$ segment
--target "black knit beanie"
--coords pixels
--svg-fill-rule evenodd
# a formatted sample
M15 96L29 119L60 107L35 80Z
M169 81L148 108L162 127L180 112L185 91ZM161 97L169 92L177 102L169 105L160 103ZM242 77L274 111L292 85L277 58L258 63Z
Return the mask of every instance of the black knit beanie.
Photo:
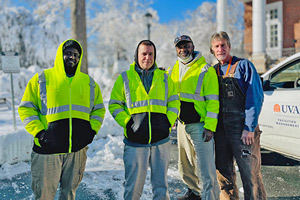
M63 51L68 48L71 47L77 49L81 56L81 47L80 46L76 41L72 40L69 40L65 42L63 46Z

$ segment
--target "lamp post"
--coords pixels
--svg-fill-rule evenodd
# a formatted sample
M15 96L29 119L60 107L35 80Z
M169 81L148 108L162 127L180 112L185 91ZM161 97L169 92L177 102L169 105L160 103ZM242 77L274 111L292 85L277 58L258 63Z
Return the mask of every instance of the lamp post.
M150 40L150 31L151 23L150 22L152 18L152 14L148 12L145 14L145 16L147 20L147 26L148 36L148 40Z

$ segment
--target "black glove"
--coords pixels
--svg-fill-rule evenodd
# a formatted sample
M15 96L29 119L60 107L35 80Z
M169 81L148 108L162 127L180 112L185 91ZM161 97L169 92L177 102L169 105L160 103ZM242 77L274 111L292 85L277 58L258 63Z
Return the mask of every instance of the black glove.
M44 148L50 149L54 149L57 145L55 141L55 140L54 136L50 133L44 130L40 131L36 136L38 138L40 145Z

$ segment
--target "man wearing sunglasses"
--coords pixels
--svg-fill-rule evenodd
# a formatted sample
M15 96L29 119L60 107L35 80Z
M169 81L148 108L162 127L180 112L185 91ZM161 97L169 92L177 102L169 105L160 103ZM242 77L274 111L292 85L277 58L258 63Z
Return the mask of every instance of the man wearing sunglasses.
M178 198L180 200L200 200L198 199L212 200L219 199L219 186L217 180L214 156L214 144L213 133L216 129L219 109L218 93L219 93L217 76L214 68L207 64L200 51L194 51L194 44L190 37L185 35L176 38L174 42L178 59L174 67L169 70L169 74L177 87L179 94L181 105L177 130L177 134L179 155L179 169L182 180L187 185L188 189L187 193L183 196ZM200 188L200 179L203 184L203 189Z

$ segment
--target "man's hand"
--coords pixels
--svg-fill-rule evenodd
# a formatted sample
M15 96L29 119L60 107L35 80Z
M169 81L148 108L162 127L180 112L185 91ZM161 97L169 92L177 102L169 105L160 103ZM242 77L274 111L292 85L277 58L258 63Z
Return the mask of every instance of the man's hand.
M53 149L56 148L57 144L53 135L45 130L43 130L39 132L36 136L39 140L40 145L45 148L46 148L50 149L49 148Z
M204 138L205 137L204 143L205 142L207 142L211 140L213 136L213 132L205 128L204 127L203 135L202 133L202 138Z
M250 132L246 130L243 130L242 134L241 139L245 145L250 145L254 143L254 132Z

